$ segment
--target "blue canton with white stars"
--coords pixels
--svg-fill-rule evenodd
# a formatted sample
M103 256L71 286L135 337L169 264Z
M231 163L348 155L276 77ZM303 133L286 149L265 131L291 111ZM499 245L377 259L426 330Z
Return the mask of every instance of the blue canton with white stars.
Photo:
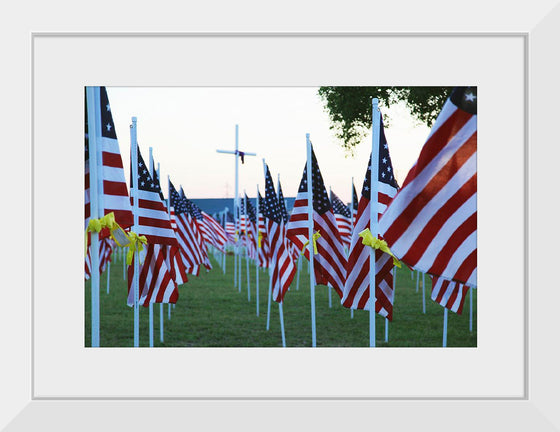
M138 189L144 191L158 193L162 198L161 188L158 182L154 180L150 174L146 165L141 155L139 147L138 150L138 185ZM132 175L131 180L132 182Z
M174 210L176 216L188 212L187 203L185 199L179 195L173 184L169 181L170 195L170 203Z
M265 182L265 194L263 210L263 216L279 224L282 222L282 218L277 197L271 175L267 165L266 167Z
M346 217L350 218L351 216L350 210L335 193L331 191L331 199L333 207L333 210L335 214L340 214Z
M392 186L398 189L398 185L394 177L392 164L390 159L388 145L384 132L382 116L381 118L380 125L379 160L378 158L379 176L378 181ZM369 200L371 199L370 193L371 165L371 152L370 155L368 166L361 194Z
M326 190L324 184L313 149L312 150L312 180L313 202L313 209L319 214L323 214L329 211L332 207ZM304 169L302 180L301 180L298 192L308 192L307 181L307 163Z

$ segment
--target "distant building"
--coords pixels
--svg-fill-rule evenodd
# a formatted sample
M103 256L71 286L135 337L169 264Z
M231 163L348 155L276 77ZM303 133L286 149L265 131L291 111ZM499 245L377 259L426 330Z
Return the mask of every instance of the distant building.
M204 211L212 216L215 213L219 213L223 211L227 208L229 212L233 212L233 198L188 198L192 201ZM296 197L286 197L285 200L286 206L288 213L291 213L294 203ZM256 199L250 197L249 200L256 207Z

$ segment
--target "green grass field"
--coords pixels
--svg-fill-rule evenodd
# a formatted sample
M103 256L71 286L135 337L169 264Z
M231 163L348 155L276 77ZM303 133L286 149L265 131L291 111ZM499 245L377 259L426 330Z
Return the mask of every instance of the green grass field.
M259 270L259 316L256 316L255 265L250 265L250 280L251 298L248 302L245 260L242 266L242 289L234 288L233 273L234 257L228 254L225 275L212 256L213 271L201 271L200 277L189 276L189 281L179 287L179 300L168 319L168 305L164 305L164 342L160 342L160 304L154 304L154 347L282 347L278 303L271 302L270 330L266 331L268 292L268 271ZM389 340L385 343L385 319L377 315L377 333L376 346L381 347L442 347L443 308L430 299L431 283L426 275L426 314L422 310L422 286L416 292L416 273L412 279L409 268L401 268L397 273L393 320L389 325ZM342 307L336 292L332 290L332 307L329 308L328 287L316 286L316 311L317 347L369 347L369 311L356 310L352 319L350 310ZM127 286L123 276L123 264L119 257L113 256L110 273L110 293L107 295L107 270L100 277L100 347L133 347L133 308L126 306ZM311 318L309 276L307 272L307 261L303 260L298 291L295 278L284 300L284 319L287 347L311 347ZM473 332L469 331L469 296L465 302L462 316L449 311L447 346L452 347L477 347L476 290L473 290ZM84 346L91 346L91 301L90 281L85 282L85 320ZM149 347L149 310L143 306L140 311L140 346Z

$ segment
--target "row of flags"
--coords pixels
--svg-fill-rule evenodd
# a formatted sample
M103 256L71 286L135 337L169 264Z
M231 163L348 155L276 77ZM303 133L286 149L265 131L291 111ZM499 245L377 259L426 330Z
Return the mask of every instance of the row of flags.
M292 212L288 215L280 182L277 194L269 167L265 163L265 193L263 198L258 192L256 209L245 194L237 215L223 213L221 220L206 214L168 180L168 202L164 199L158 173L152 159L149 167L136 146L136 166L131 162L131 182L129 194L107 93L105 87L95 87L94 107L86 106L85 139L85 227L89 226L91 217L90 171L96 169L98 218L111 215L123 230L145 238L146 246L140 253L139 280L140 289L139 304L145 306L154 303L175 303L179 297L177 287L188 280L187 275L198 275L201 267L211 270L208 245L224 253L227 244L238 243L246 248L248 256L262 267L270 268L272 299L281 304L297 271L297 259L301 253L310 260L310 249L305 246L312 241L315 283L332 287L339 296L343 307L370 310L370 248L363 243L363 232L371 227L370 214L373 205L379 219L379 231L372 236L385 241L393 255L410 267L433 276L432 298L445 307L460 314L467 289L476 285L476 88L456 88L445 104L416 162L400 188L395 179L387 142L381 119L379 154L373 158L378 164L378 178L372 179L370 158L359 198L352 184L352 205L346 206L333 191L327 192L315 153L311 148L311 175L305 165ZM393 286L394 268L393 256L379 249L375 249L375 312L392 321L394 296ZM110 229L104 228L99 234L99 272L103 271L115 246ZM88 119L96 118L96 166L90 165ZM129 305L135 304L131 287L135 267L130 265L128 271ZM92 274L90 246L85 259L86 279ZM370 196L371 181L376 182L377 196ZM313 226L311 239L309 232L310 210ZM87 111L92 108L96 111L94 117ZM239 233L235 226L236 217L239 221ZM135 192L133 178L139 181Z
M469 287L476 287L476 88L456 88L444 106L415 164L401 187L397 185L381 118L379 154L374 157L378 164L377 197L371 197L371 157L367 168L359 200L354 187L351 206L345 205L331 189L329 198L315 154L312 149L311 177L315 283L332 287L340 297L343 307L370 310L370 248L364 245L361 233L370 227L370 205L375 206L379 221L379 232L372 235L385 241L393 255L411 268L430 275L432 279L432 299L452 311L461 313L463 302ZM287 215L280 183L276 194L269 168L265 169L265 199L257 196L264 221L259 220L259 230L264 239L257 251L260 262L272 269L272 292L274 301L282 302L295 273L297 256L300 252L309 260L309 249L304 247L309 241L309 189L306 164L291 215ZM375 312L392 321L394 296L393 284L394 262L391 254L375 249ZM241 232L249 226L242 215Z

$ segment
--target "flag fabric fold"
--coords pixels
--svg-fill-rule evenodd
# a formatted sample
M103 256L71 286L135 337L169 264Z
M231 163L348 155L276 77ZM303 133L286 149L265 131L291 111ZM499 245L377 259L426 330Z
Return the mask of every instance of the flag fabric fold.
M402 186L380 221L380 231L394 254L408 265L420 271L464 284L472 287L476 286L477 263L477 87L458 87L453 90L437 118L416 162L409 172Z
M377 209L378 218L382 215L397 192L398 185L394 176L387 142L384 132L382 117L380 123L380 133L379 154L376 158L379 168L379 176L376 180L378 188L378 197L372 197L370 192L371 170L371 157L370 157L362 190L352 235L347 267L347 275L342 302L343 306L353 309L361 309L370 310L370 285L369 280L370 262L370 247L366 247L362 242L361 232L370 228L370 205L374 205ZM376 300L375 311L392 321L394 293L393 288L393 260L390 255L378 249L374 252L375 260L375 296Z
M263 208L263 215L265 222L265 228L266 236L270 249L269 264L272 274L272 296L273 300L279 303L283 302L283 298L293 279L297 270L289 251L286 238L284 235L284 224L278 199L268 166L265 166L265 196Z
M317 252L314 256L314 272L316 284L331 285L341 298L346 276L346 269L347 261L342 240L339 233L335 217L313 149L312 152L312 184L313 228ZM287 227L287 237L308 260L310 260L309 249L304 247L309 240L309 219L308 210L309 188L307 182L307 165L306 163L294 205Z

